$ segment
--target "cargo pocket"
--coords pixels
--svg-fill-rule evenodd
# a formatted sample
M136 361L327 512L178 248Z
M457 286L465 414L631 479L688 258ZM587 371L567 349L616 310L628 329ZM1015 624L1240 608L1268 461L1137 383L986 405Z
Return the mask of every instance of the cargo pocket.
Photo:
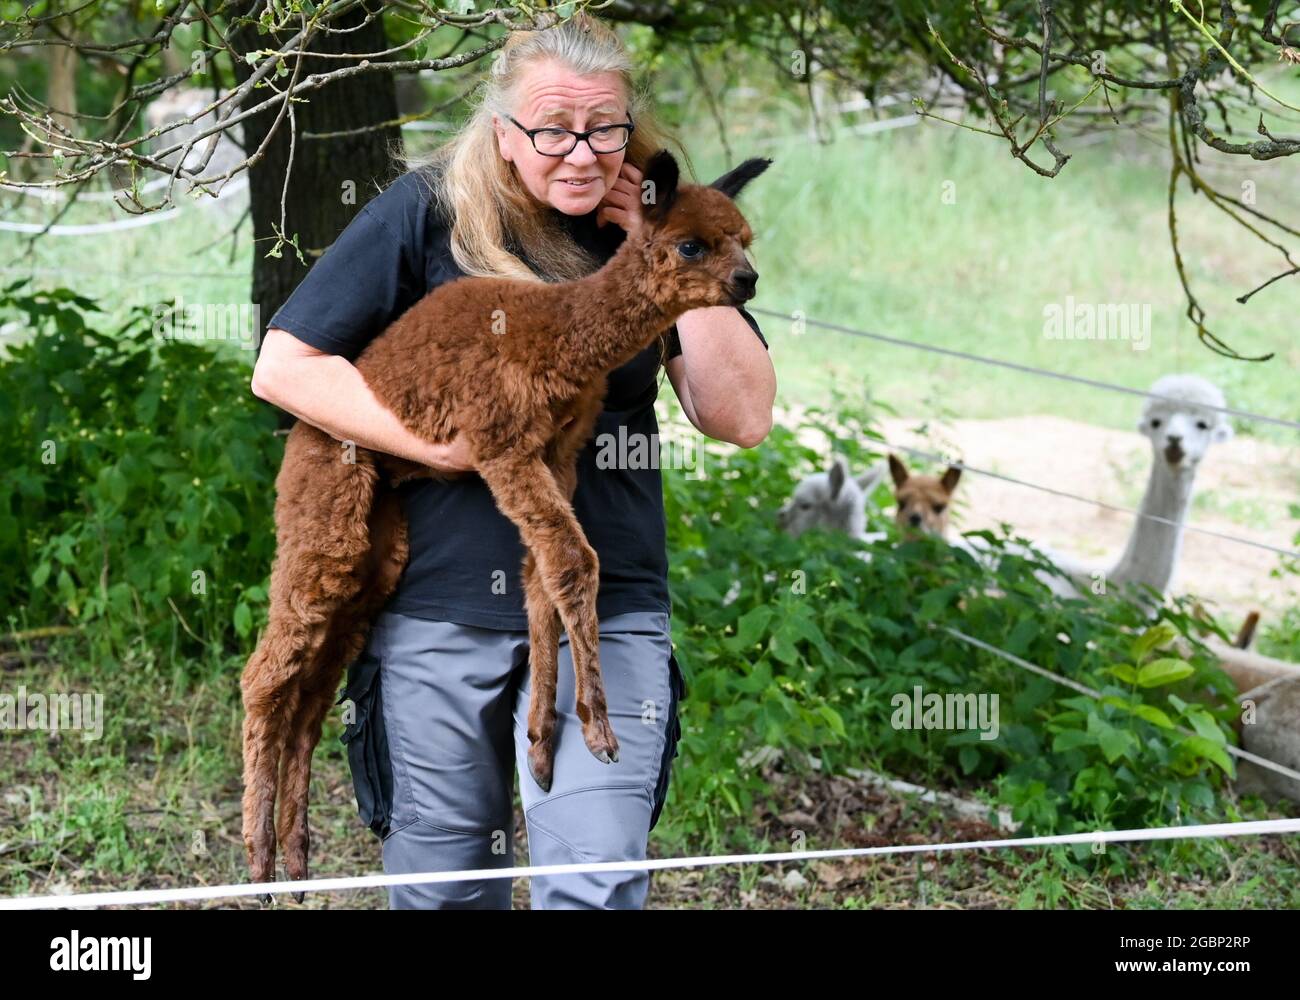
M340 740L346 748L360 819L381 839L389 832L393 802L393 777L380 691L380 660L367 650L349 667L347 683L337 705L351 699L354 706L354 720L346 725Z
M659 776L655 791L654 804L649 829L653 830L658 820L667 796L671 774L673 759L679 755L678 747L681 737L681 729L679 715L679 707L686 694L685 681L674 653L670 652L669 659L670 685L670 703L668 711L667 736L660 764Z

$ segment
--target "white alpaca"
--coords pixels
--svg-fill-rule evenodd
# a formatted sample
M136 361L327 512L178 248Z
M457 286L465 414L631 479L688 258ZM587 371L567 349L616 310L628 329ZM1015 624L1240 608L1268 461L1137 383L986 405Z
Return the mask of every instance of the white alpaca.
M1146 488L1125 549L1109 568L1041 545L1036 548L1069 576L1069 581L1045 572L1038 576L1057 593L1075 597L1102 581L1106 587L1143 583L1162 595L1168 591L1178 565L1184 533L1184 523L1192 501L1196 471L1211 444L1228 441L1234 432L1221 408L1226 405L1222 391L1204 378L1188 374L1165 375L1152 385L1137 427L1152 443L1152 461ZM987 553L983 539L964 539L958 544L987 563Z
M845 456L835 455L826 471L810 474L797 485L791 497L777 512L777 526L793 538L814 527L844 532L852 537L869 541L885 537L883 533L867 533L865 507L867 498L888 472L888 467L881 463L857 477L851 476Z

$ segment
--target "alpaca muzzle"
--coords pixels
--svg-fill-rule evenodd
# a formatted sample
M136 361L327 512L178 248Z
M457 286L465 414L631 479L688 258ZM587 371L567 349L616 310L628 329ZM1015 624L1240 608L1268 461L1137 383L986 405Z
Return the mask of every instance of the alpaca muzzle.
M735 305L751 300L756 294L756 285L759 275L751 270L739 270L732 275L732 284L729 291Z

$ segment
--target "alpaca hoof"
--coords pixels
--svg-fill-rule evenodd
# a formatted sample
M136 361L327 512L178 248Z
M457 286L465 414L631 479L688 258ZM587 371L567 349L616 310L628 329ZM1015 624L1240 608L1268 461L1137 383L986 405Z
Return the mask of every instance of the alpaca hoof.
M266 893L260 893L257 898L263 906L270 906L274 905L274 898L272 894Z
M299 904L303 903L305 895L305 891L298 891L293 893L293 897L295 902Z
M619 744L606 717L600 721L593 721L584 727L584 739L588 748L595 758L605 764L617 762Z
M528 752L528 765L530 773L537 784L544 792L549 792L551 788L553 779L553 756L549 744L544 747L540 745L531 747Z

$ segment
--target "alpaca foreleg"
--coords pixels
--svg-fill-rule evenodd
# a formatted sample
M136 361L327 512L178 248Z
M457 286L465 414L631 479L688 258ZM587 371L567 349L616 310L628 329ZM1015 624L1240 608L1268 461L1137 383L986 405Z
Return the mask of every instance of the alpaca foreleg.
M576 711L583 724L584 741L595 757L606 763L617 761L618 742L609 723L605 694L600 672L596 599L599 582L599 561L548 466L537 456L506 455L480 462L479 471L492 492L500 510L518 526L523 543L536 559L542 586L555 605L566 630L575 667Z
M557 611L542 583L534 555L530 550L524 558L523 578L530 639L530 693L527 730L530 743L528 755L530 773L543 791L549 791L552 784L556 717L556 694L558 675L558 648L561 629L561 622Z

